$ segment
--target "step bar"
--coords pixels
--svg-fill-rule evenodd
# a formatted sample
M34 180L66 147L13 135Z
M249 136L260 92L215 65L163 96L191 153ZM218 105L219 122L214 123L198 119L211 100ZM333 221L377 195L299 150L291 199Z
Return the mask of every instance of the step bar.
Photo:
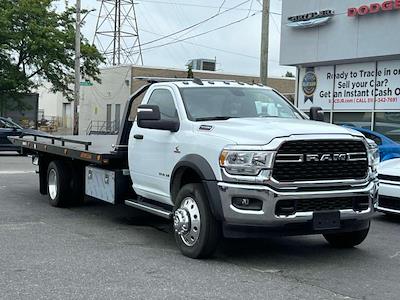
M125 204L127 205L138 209L158 216L167 219L172 219L172 215L173 215L172 211L170 211L162 207L158 206L154 204L149 203L139 200L135 200L131 199L129 200L125 200Z

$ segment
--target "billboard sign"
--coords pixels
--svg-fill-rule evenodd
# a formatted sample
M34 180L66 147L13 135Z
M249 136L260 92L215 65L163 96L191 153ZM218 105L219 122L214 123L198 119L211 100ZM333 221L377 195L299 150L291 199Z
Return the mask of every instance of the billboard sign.
M300 69L300 76L298 100L298 106L302 109L308 109L313 106L320 106L325 110L370 110L374 109L379 110L400 109L400 60L395 61L388 61L364 63L350 64Z

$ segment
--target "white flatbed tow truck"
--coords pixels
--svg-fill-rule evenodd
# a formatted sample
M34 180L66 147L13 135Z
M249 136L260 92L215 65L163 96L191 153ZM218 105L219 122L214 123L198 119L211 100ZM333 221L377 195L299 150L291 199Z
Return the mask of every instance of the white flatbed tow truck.
M321 122L321 113L317 107L310 110L312 121L275 90L261 85L219 80L143 78L148 83L132 95L127 104L118 136L93 136L53 137L36 135L10 138L25 154L32 155L39 168L40 193L48 195L50 204L56 206L67 206L75 202L80 202L87 196L111 203L128 205L174 221L175 242L183 254L193 258L208 257L214 252L222 236L234 238L286 235L321 234L334 247L352 247L361 243L367 236L377 200L378 182L376 170L379 159L377 147L356 131ZM144 95L142 103L138 108L136 120L130 120L135 103Z

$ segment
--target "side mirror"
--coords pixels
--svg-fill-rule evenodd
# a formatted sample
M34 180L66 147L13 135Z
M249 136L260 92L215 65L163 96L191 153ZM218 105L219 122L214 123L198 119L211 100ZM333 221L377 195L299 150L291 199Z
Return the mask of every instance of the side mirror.
M178 121L170 120L162 120L159 108L157 105L141 105L138 107L137 120L138 127L143 128L151 129L166 130L173 132L178 132L180 125Z
M324 122L324 120L325 120L323 111L321 107L311 107L310 110L310 118L311 120Z

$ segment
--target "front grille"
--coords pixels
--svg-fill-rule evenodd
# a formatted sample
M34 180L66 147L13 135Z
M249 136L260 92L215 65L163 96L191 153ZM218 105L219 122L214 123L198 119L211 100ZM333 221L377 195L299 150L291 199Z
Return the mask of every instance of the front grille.
M396 182L400 182L400 176L396 176L388 175L379 174L378 177L381 180L386 180Z
M379 207L396 210L399 210L400 212L400 199L398 198L391 197L387 196L380 196L378 201L379 205Z
M349 197L327 198L306 199L288 200L281 200L277 202L276 207L276 215L289 215L294 214L297 212L308 212L329 211L333 211L351 209L355 211L361 211L365 210L369 208L369 196L359 196L357 197Z
M305 181L330 180L359 179L366 178L368 170L368 164L366 147L362 141L336 140L301 140L297 141L289 141L283 144L278 151L277 158L281 155L290 157L293 160L293 156L302 158L306 155L313 155L311 154L322 155L327 154L331 155L335 154L362 153L360 156L366 160L352 161L347 160L313 161L291 161L285 162L276 161L274 165L273 174L273 178L280 182Z

